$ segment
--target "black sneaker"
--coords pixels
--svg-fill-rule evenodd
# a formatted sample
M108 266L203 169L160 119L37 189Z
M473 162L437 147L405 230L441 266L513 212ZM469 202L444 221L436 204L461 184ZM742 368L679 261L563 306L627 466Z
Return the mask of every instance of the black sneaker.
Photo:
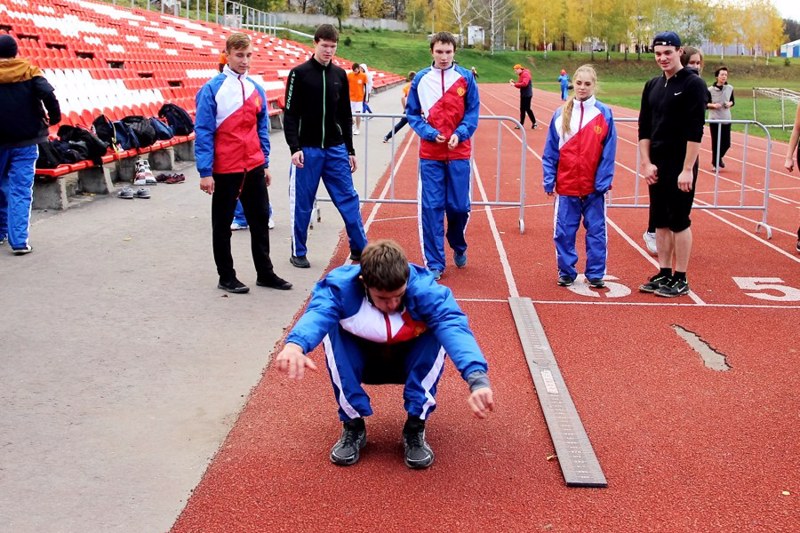
M725 163L720 159L719 163L719 167L724 169L725 167Z
M24 248L14 249L12 249L12 251L13 255L18 256L25 255L31 253L33 250L31 246L27 244Z
M422 469L427 468L434 462L434 453L428 444L425 440L425 422L417 418L409 418L404 427L403 432L403 438L405 453L404 459L405 463L409 468L416 469Z
M796 246L796 251L799 252L800 252L800 239L798 239Z
M660 273L650 278L648 282L639 286L639 291L647 293L654 293L661 287L667 284L671 281L671 277Z
M310 264L305 256L294 256L294 255L290 257L290 263L294 266L298 268L310 268Z
M366 433L365 424L363 418L360 418L343 423L343 430L340 438L333 447L330 454L330 460L335 464L342 466L348 466L356 463L360 457L360 451L366 444Z
M563 275L558 278L557 284L560 286L565 287L571 286L574 282L574 279L568 276L564 275Z
M256 284L262 287L266 287L281 290L290 290L293 285L289 282L281 278L272 272L270 275L257 278Z
M590 278L592 279L587 279L589 285L593 288L599 288L597 289L605 288L605 284L603 279L601 278Z
M351 261L358 262L361 260L361 251L351 250L351 252L349 258Z
M236 293L241 294L249 292L249 288L237 279L233 278L232 280L224 281L220 280L218 284L218 288L231 293Z
M688 282L684 279L671 279L668 283L661 286L654 292L658 296L670 298L685 295L689 293L689 287Z

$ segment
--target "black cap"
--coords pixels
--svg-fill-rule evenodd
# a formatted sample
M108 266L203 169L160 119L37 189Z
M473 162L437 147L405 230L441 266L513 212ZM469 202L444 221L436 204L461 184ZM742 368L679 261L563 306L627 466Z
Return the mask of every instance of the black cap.
M677 48L681 47L681 41L677 33L671 31L667 31L658 33L653 40L652 46L673 46Z
M2 34L4 35L0 35L0 58L13 58L17 56L18 51L18 47L16 42L13 37L7 34Z

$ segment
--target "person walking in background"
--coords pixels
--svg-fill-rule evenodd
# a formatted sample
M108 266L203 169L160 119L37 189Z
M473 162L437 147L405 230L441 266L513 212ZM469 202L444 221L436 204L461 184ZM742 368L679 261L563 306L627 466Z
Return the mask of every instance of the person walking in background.
M364 113L373 113L369 105L369 101L373 90L374 72L370 71L365 63L361 63L360 66L362 71L367 77L367 82L365 88L363 103Z
M359 260L367 239L363 225L358 195L354 189L352 173L358 168L352 137L352 116L347 75L344 70L332 63L338 44L338 31L331 24L321 24L314 34L314 53L309 60L291 70L287 79L284 115L284 134L291 153L290 188L290 213L293 230L290 261L296 268L309 268L306 245L309 224L320 179L321 178L344 222L349 241L351 260Z
M728 121L732 120L731 108L735 105L734 92L733 86L728 84L728 67L722 66L715 71L715 82L708 87L711 99L709 105L709 120ZM731 145L731 122L710 122L709 126L711 135L712 165L715 169L726 167L723 159Z
M453 259L457 268L464 268L467 263L467 246L465 234L471 208L470 194L471 180L470 158L471 154L471 138L477 128L480 102L477 84L469 71L454 63L456 40L449 32L439 32L432 37L430 46L433 62L431 66L419 72L411 83L406 106L406 116L410 125L420 138L419 186L418 191L420 238L427 267L438 281L446 267L444 244L445 232L442 219L447 218L446 238L454 253Z
M704 127L707 88L701 78L683 67L680 60L681 42L677 33L669 31L660 33L654 38L653 48L656 61L663 73L647 82L643 91L638 122L641 174L649 186L650 202L650 214L656 230L660 271L638 288L642 292L652 293L664 297L675 297L688 294L687 270L692 247L692 236L690 215L698 171L698 155Z
M559 78L556 80L559 82L561 91L561 101L567 101L570 81L568 76L566 70L562 69Z
M7 240L14 255L25 255L33 250L29 243L30 215L36 162L39 154L37 145L48 140L49 126L58 124L61 120L60 106L52 87L39 68L32 65L29 60L17 57L19 45L11 35L0 35L0 118L0 174L0 246Z
M247 76L252 54L250 37L241 33L232 33L226 41L227 64L222 72L203 85L196 97L195 154L201 190L211 195L212 241L214 257L219 277L218 288L231 293L247 293L250 289L237 278L231 253L231 225L237 199L240 199L250 227L251 249L257 276L256 285L288 291L293 285L275 274L270 257L267 207L269 202L268 187L271 181L269 166L270 143L268 132L268 113L264 89Z
M800 105L798 105L790 138L787 154L785 159L784 166L788 172L793 172L795 165L795 161L800 166L800 150L798 150L798 142L800 139ZM800 227L798 227L797 236L796 251L800 253Z
M513 68L518 76L518 81L512 79L508 82L520 91L520 122L524 127L525 115L529 117L532 124L532 129L537 129L538 125L534 114L531 107L532 95L532 81L529 69L523 68L520 64L516 64ZM514 128L519 129L519 127Z
M407 118L404 114L389 132L384 136L383 141L384 143L388 143L391 138L409 122ZM407 82L402 89L401 102L403 110L405 111L407 100L412 80L413 80L416 74L414 71L410 71L407 76Z
M479 77L479 75L475 66L472 66L471 68L471 72L476 82Z
M684 46L680 58L680 63L688 72L693 73L699 77L702 73L704 62L703 54L700 49L690 46ZM650 254L656 256L657 254L657 243L655 226L651 215L649 215L648 226L647 231L642 235L647 249ZM711 96L708 92L706 96L707 107L710 108Z
M557 194L555 203L554 236L558 269L558 286L571 286L577 277L576 265L578 258L575 247L576 236L582 217L586 233L586 258L585 277L592 288L603 288L606 269L607 243L605 195L611 187L614 173L617 137L611 109L596 100L597 74L592 66L584 65L577 69L574 75L575 96L556 111L550 123L542 160L544 175L544 190L550 196Z
M368 79L366 74L361 70L361 66L357 63L353 63L351 72L347 73L347 79L349 87L349 96L351 111L354 115L354 125L352 131L353 135L360 135L361 115L364 111L365 90Z
M365 418L373 414L369 396L361 384L402 384L407 418L402 433L405 463L409 468L422 469L431 466L435 456L425 437L426 422L436 407L437 386L443 372L445 355L449 357L471 391L467 403L475 416L484 420L494 408L493 394L487 373L488 365L450 289L435 282L433 276L421 266L410 264L403 250L394 241L382 240L368 245L363 252L361 264L335 268L315 286L307 309L286 338L286 343L274 361L278 370L287 373L290 379L302 379L306 368L316 370L316 365L308 355L324 340L326 360L343 428L341 437L330 450L330 461L337 465L348 466L358 462L361 450L367 443Z

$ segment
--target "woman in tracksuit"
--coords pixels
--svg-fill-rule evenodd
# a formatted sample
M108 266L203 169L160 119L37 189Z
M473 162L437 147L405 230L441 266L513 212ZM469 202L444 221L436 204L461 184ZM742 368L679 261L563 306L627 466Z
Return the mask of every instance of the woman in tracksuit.
M550 197L557 193L554 220L554 237L560 286L571 286L577 277L575 241L581 217L586 231L586 279L592 288L602 288L606 267L607 247L605 195L612 185L616 144L616 134L611 110L594 97L597 79L595 70L588 64L577 69L573 78L575 96L556 111L550 125L543 156L544 190Z

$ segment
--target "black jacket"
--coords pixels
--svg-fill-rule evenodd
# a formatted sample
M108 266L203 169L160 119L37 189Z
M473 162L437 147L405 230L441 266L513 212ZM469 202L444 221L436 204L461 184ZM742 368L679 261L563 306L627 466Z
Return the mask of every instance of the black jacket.
M349 97L349 86L345 70L331 63L325 67L312 56L308 61L292 69L289 74L286 87L283 131L292 155L306 146L327 148L345 143L349 155L354 155L352 136L352 116Z
M683 68L669 79L663 74L647 82L643 91L638 123L639 127L638 139L650 139L652 148L676 149L675 158L682 158L681 153L685 153L687 141L700 143L702 139L708 90L703 80L689 69Z
M60 108L53 89L37 67L32 66L27 59L14 58L0 61L0 134L0 147L6 148L27 146L47 141L49 125L54 125L61 121Z

